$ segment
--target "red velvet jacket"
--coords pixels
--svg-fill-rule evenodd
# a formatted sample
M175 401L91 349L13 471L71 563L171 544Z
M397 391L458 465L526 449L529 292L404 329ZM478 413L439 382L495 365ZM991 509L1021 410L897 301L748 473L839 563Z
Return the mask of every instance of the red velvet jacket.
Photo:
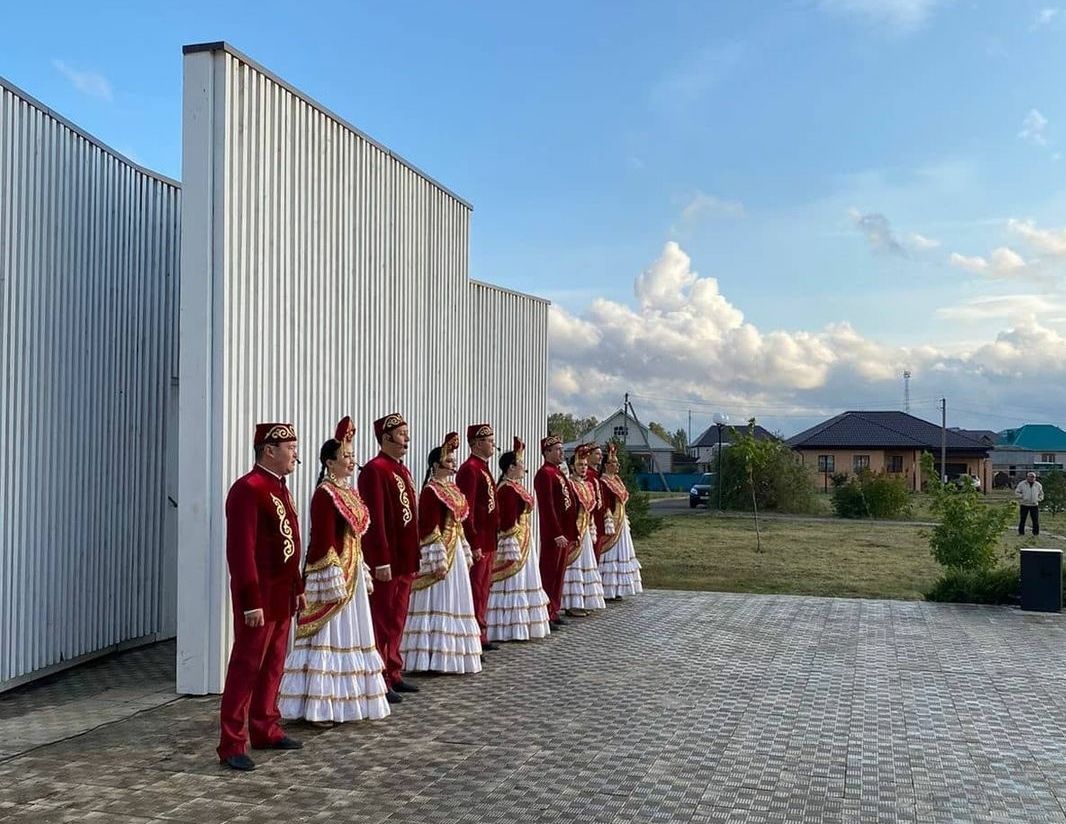
M555 540L558 536L565 536L569 542L578 541L577 522L577 502L567 480L558 467L546 462L537 472L534 480L539 520L541 545L542 549L556 549Z
M470 505L471 514L463 523L467 541L472 548L477 548L484 552L494 552L496 548L496 537L499 526L499 515L495 484L490 473L487 462L479 457L472 455L459 467L455 481Z
M346 494L351 500L351 506L344 504L348 514L347 519L326 484L320 484L314 492L311 503L310 520L310 532L305 565L312 565L324 559L332 548L338 555L342 554L346 534L349 530L360 535L364 534L352 525L353 520L357 526L365 529L367 525L367 518L354 489L347 489L342 493L333 493L339 495Z
M365 561L372 571L379 566L390 566L393 576L416 574L418 569L420 552L418 530L417 493L409 471L402 463L384 454L380 453L363 467L358 479L358 490L370 513L370 526L362 540L362 548Z
M515 482L504 482L497 488L497 497L499 516L498 533L505 533L513 530L521 515L526 511L532 509L531 504L524 499Z
M258 465L231 486L225 504L227 527L226 551L233 602L241 613L263 608L265 621L284 620L296 612L296 597L304 591L301 569L301 543L297 514L288 490L283 480Z
M586 470L585 478L592 485L596 495L596 506L591 513L596 527L597 541L597 548L603 540L605 527L604 522L605 511L606 513L603 484L600 481L600 473L590 465Z
M432 536L435 531L444 532L447 526L449 518L457 519L465 523L469 518L469 512L468 503L462 496L461 490L457 490L459 497L447 503L441 499L441 494L446 494L449 489L455 495L457 486L450 486L445 490L441 490L433 484L426 484L421 490L419 500L419 530L420 542Z

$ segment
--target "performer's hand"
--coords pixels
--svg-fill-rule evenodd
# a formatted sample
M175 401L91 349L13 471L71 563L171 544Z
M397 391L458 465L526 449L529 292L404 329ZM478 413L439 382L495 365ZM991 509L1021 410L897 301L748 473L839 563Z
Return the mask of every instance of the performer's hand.
M307 606L307 599L306 594L299 594L297 597L297 610L300 611L305 610Z
M472 551L472 557L475 562L480 561L484 557L484 553L478 548L474 548Z
M569 542L566 537L561 535L555 538L555 543L560 549L564 549L569 546Z
M374 576L377 580L384 582L391 581L392 577L391 570L391 566L387 565L375 567Z
M443 580L446 576L447 572L445 569L441 568L434 572L434 577L438 580Z
M265 622L264 615L264 611L261 609L257 609L253 610L247 611L244 614L244 618L246 626L251 627L259 627L263 626Z

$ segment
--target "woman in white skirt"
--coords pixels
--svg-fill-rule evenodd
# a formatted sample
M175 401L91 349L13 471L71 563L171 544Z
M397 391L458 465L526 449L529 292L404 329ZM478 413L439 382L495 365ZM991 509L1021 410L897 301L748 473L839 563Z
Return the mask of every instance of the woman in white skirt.
M592 513L597 503L595 490L585 476L589 451L589 445L580 445L575 452L572 466L568 479L577 501L576 512L578 541L571 549L563 580L561 605L571 617L586 617L589 610L605 609L601 577L598 569L594 547L595 540Z
M353 720L386 718L390 713L383 674L383 664L375 644L368 595L373 583L362 557L361 538L369 526L368 510L350 482L355 466L352 444L355 428L347 416L338 424L335 437L325 442L320 450L320 478L311 503L311 529L304 574L307 604L297 617L295 646L287 657L279 692L279 710L286 719L302 718L320 727Z
M418 511L421 551L419 572L412 584L408 615L399 650L409 672L476 673L482 670L480 632L475 616L469 569L473 561L471 551L463 532L462 523L469 515L469 505L464 495L452 479L456 471L454 453L459 445L458 433L449 433L443 444L429 453L427 478L420 494Z
M516 436L511 450L500 457L499 464L503 476L499 484L496 497L499 516L498 542L487 609L487 631L490 641L522 641L545 637L550 633L547 596L543 589L536 550L532 547L530 519L534 504L533 496L521 483L526 473L523 442Z
M604 534L602 538L599 564L605 599L620 600L624 596L643 592L639 563L637 559L626 510L629 493L619 473L620 464L617 454L617 447L613 442L608 444L606 457L600 479L604 508Z

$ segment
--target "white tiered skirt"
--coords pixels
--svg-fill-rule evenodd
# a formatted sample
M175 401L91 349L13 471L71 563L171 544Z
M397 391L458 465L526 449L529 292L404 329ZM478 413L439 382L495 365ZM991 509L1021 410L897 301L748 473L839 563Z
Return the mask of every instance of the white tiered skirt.
M407 620L400 645L400 653L408 672L434 671L455 674L476 673L482 670L480 630L475 617L469 571L471 560L465 541L445 578L423 589L412 590ZM420 573L443 566L445 549L441 542L423 547Z
M628 518L626 517L623 524L621 536L612 548L600 558L599 566L605 598L613 598L642 593L641 567L636 555L631 535ZM612 535L615 528L612 516L608 514L606 518L605 531Z
M293 648L287 657L279 692L278 708L284 718L339 722L384 718L392 712L385 698L387 690L383 676L383 663L376 648L370 612L365 567L358 570L359 580L351 599L313 636L296 640ZM317 594L320 599L346 591L344 573L335 565L309 574L306 583L306 595L312 600Z
M487 634L490 641L521 641L543 638L550 634L548 607L549 600L543 589L535 547L531 547L526 561L521 570L514 575L492 583L487 606ZM514 560L520 556L520 545L515 537L500 539L496 555L497 561Z
M582 533L579 556L567 568L564 573L561 603L562 609L575 609L594 610L605 609L604 591L596 560L591 529L587 529Z

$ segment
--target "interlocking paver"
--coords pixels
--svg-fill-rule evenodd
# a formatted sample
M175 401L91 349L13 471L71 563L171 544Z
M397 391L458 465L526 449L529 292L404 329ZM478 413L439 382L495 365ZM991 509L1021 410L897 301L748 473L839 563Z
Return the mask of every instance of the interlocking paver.
M346 725L328 731L293 725L306 747L302 751L254 753L260 769L242 776L220 768L215 760L217 697L177 699L173 694L173 643L125 653L0 696L0 822L228 823L311 822L494 824L498 822L957 822L1066 822L1066 619L1005 608L711 593L650 592L571 625L542 642L509 645L487 656L486 671L478 676L431 678L385 722Z

